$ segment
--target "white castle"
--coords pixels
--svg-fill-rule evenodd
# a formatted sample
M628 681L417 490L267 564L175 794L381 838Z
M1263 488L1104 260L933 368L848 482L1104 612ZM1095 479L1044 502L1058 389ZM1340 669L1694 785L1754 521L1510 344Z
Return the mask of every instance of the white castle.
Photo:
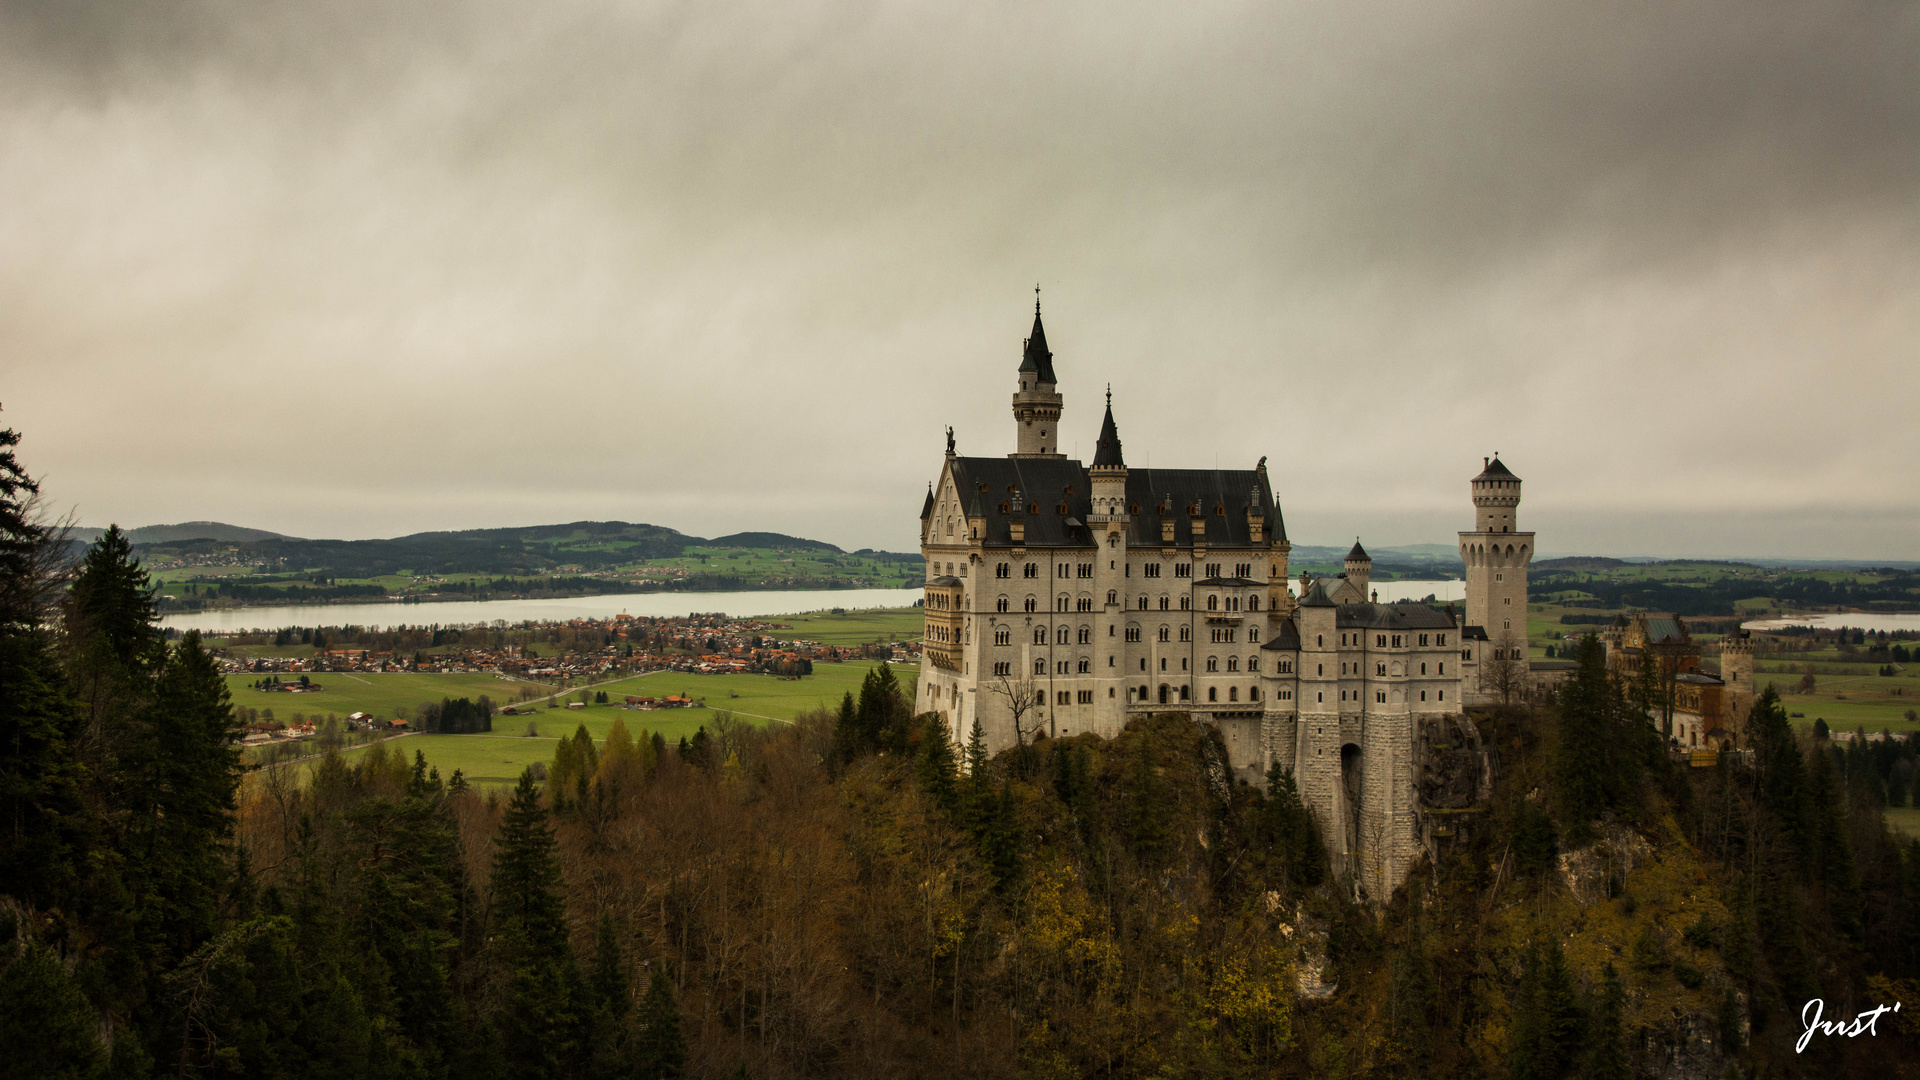
M921 534L926 567L924 648L916 710L942 712L957 744L977 721L993 751L1043 736L1117 735L1131 717L1176 710L1218 727L1236 777L1261 784L1273 762L1293 773L1305 802L1319 815L1334 860L1361 891L1382 900L1400 883L1418 852L1451 836L1485 796L1484 759L1462 706L1482 700L1481 668L1505 649L1525 672L1525 614L1533 534L1515 531L1521 481L1494 458L1472 484L1477 529L1459 534L1468 579L1465 617L1425 604L1372 602L1369 557L1356 541L1341 575L1313 581L1302 574L1299 598L1289 590L1289 543L1263 458L1252 470L1128 468L1109 398L1092 462L1086 466L1057 452L1063 405L1037 304L1012 400L1018 449L1005 457L959 457L948 432L947 455L922 507Z

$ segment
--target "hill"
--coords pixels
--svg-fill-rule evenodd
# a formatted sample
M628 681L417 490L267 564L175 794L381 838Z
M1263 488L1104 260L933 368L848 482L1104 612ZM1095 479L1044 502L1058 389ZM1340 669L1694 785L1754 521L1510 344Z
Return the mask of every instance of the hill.
M298 539L269 531L210 521L194 521L177 524L144 526L125 531L129 539L135 545L167 543L200 540L239 542L278 539ZM102 528L76 528L71 531L71 539L90 544L106 531Z
M704 541L704 546L731 548L786 550L818 550L839 553L843 550L832 544L770 532L741 532Z

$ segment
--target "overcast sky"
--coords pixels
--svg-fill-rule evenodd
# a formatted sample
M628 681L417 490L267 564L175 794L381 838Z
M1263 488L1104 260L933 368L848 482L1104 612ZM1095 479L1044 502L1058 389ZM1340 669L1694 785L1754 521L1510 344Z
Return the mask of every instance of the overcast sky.
M463 3L0 0L0 423L23 432L23 460L85 525L217 519L304 536L353 537L593 518L651 522L702 535L765 528L856 547L915 548L918 510L951 423L965 455L1013 449L1009 400L1038 282L1065 403L1063 450L1090 459L1108 381L1130 465L1247 468L1265 454L1295 543L1446 543L1471 521L1466 482L1496 449L1527 484L1520 518L1546 552L1920 558L1920 5L1806 0L835 3Z

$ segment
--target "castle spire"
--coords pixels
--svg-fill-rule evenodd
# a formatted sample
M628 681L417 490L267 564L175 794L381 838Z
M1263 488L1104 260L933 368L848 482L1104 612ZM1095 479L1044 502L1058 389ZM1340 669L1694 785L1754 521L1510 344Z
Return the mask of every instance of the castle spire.
M1094 457L1091 464L1095 468L1125 468L1121 444L1111 407L1111 389L1109 384L1106 395L1107 400L1105 414L1100 432Z
M1030 372L1034 374L1036 383L1049 385L1058 383L1051 363L1052 355L1048 347L1037 297L1035 318L1028 338L1025 343L1022 362L1018 370L1023 373Z

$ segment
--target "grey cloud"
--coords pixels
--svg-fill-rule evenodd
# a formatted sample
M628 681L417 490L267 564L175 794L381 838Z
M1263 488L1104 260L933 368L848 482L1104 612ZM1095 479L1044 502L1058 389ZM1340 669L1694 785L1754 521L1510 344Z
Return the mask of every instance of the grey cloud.
M1920 323L1916 5L1909 3L1394 3L1341 5L436 4L0 4L0 398L54 485L90 521L220 518L307 535L354 535L587 516L652 520L697 532L777 527L857 546L911 546L913 510L950 421L971 453L1007 449L1006 398L1031 281L1045 280L1073 442L1091 448L1099 386L1111 379L1129 452L1166 464L1244 463L1271 453L1297 539L1376 529L1398 541L1446 538L1478 454L1506 450L1545 516L1573 533L1546 548L1742 552L1913 556L1899 524L1854 529L1835 551L1812 522L1827 512L1920 521L1913 346Z

